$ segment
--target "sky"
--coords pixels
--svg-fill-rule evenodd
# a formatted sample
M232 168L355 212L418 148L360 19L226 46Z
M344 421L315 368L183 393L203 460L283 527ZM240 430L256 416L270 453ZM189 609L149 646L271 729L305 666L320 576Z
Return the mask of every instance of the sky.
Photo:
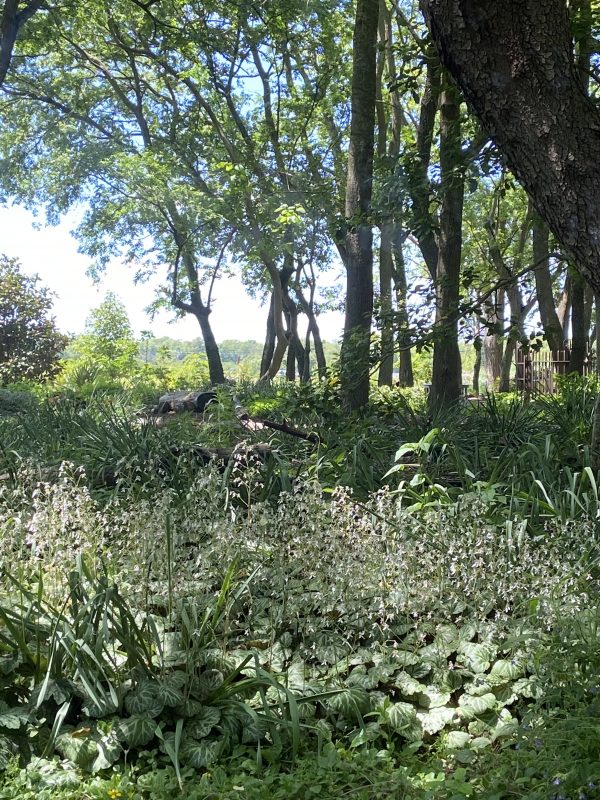
M25 273L39 275L42 284L55 292L53 312L58 326L65 333L78 334L83 332L86 320L91 310L99 305L108 291L114 292L125 305L134 331L138 336L142 330L150 330L156 337L167 336L175 339L190 340L201 336L197 321L190 317L171 323L173 316L167 312L159 312L152 321L144 310L152 301L158 281L134 285L132 269L114 260L99 283L95 283L86 273L92 262L88 257L78 252L77 242L69 232L74 226L74 219L66 218L59 226L36 229L34 216L24 208L13 206L8 208L0 208L0 253L19 259ZM217 342L228 339L264 341L268 305L261 306L246 294L241 284L232 278L218 281L213 292L213 311L211 321ZM339 311L323 314L319 319L322 338L329 341L337 341L341 334L343 319Z

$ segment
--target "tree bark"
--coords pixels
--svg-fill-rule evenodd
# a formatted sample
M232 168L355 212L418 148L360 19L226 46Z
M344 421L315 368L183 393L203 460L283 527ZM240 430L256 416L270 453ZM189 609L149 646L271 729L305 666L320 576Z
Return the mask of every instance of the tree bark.
M260 373L261 376L266 374L272 361L275 348L275 343L274 308L273 292L271 292L269 308L267 319L265 342L263 349L261 360Z
M533 245L533 262L536 266L534 272L537 298L539 311L545 338L551 351L558 351L564 348L563 329L556 310L551 279L549 257L549 231L547 226L538 214L534 214L532 227Z
M209 317L210 313L210 309L205 309L201 311L195 311L194 313L199 323L203 337L205 350L209 368L209 373L211 384L216 385L225 383L225 378L219 348L213 333Z
M345 209L346 230L345 239L347 283L345 320L341 354L341 389L344 406L350 410L357 410L366 405L369 397L369 358L371 322L373 307L373 237L369 215L372 193L376 88L376 66L379 0L357 0L353 45L353 63L351 101L351 117Z
M397 341L399 352L399 375L398 382L401 387L412 387L414 382L408 312L407 307L407 296L408 290L403 246L407 233L397 229L393 241L394 284L396 297L397 325Z
M393 223L384 223L381 227L381 238L379 252L379 281L380 285L379 302L381 321L381 352L378 379L378 386L391 386L393 377L394 355L394 334L392 296L392 282L394 267L393 262L392 245Z
M464 177L462 173L462 165L460 107L460 97L455 87L448 85L442 93L440 108L440 155L441 189L440 231L438 245L439 253L436 274L436 322L437 334L434 341L432 384L429 396L429 405L432 410L438 410L458 402L461 395L462 367L458 341L457 311L459 304L460 275L462 242L462 217L464 194Z
M600 111L583 90L579 65L574 61L569 15L563 0L427 0L420 1L440 57L461 88L466 99L504 155L510 168L524 187L561 246L597 293L600 289Z
M585 323L585 284L580 275L573 274L572 279L571 333L571 348L568 372L582 375L583 371L587 348L587 331Z

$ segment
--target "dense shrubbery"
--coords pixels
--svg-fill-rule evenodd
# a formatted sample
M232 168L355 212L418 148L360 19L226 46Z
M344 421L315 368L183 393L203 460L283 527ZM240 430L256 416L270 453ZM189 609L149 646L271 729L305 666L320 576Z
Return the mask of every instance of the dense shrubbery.
M252 413L289 420L321 433L321 445L242 428L226 389L201 423L184 415L163 429L137 417L125 399L111 405L94 395L87 404L41 402L26 413L2 417L0 515L3 591L0 597L0 752L9 796L78 798L80 776L85 775L85 797L166 798L184 784L186 797L336 797L348 791L362 798L561 797L595 798L600 778L596 740L599 653L597 476L587 451L591 384L567 381L559 397L527 405L516 398L490 398L479 406L458 408L454 419L430 420L420 395L379 392L366 419L349 420L336 413L336 385L333 381L312 387L235 388ZM277 451L259 460L241 446L226 467L200 465L196 447L268 439ZM564 414L571 424L569 442L560 433ZM32 764L26 774L18 771L18 762Z

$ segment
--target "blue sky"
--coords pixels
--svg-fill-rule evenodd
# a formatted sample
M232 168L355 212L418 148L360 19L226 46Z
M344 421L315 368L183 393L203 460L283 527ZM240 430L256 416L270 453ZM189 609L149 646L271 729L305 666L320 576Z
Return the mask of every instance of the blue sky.
M132 271L126 266L112 262L101 283L96 284L85 274L91 263L87 257L77 252L77 242L69 233L74 224L67 219L57 227L42 227L36 231L34 216L24 208L14 207L0 208L1 252L8 256L18 258L27 274L39 274L42 283L55 293L54 310L59 329L72 334L82 333L89 310L99 305L107 291L113 291L126 306L133 328L138 335L141 330L150 330L157 336L169 336L179 339L194 339L200 335L199 326L193 318L186 318L170 324L171 315L165 312L158 314L152 322L144 310L153 298L156 283L134 284ZM247 296L241 284L234 279L224 279L217 284L213 293L214 301L211 321L217 340L234 339L263 341L268 307L259 305ZM343 322L341 313L330 313L322 316L320 322L323 339L336 341L341 333Z

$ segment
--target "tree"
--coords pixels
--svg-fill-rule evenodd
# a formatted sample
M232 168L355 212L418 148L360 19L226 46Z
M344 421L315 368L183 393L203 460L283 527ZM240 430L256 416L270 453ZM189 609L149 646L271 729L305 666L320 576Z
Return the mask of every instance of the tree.
M44 4L44 0L33 0L23 3L18 0L5 0L0 19L0 86L4 83L11 63L15 43L20 30L27 20L31 18Z
M345 214L346 230L343 244L347 279L345 324L341 355L342 391L346 407L354 410L366 405L369 395L369 353L371 322L373 307L373 237L369 214L372 195L374 144L375 107L377 86L376 77L376 65L379 0L358 0L354 32L350 141L348 161Z
M564 0L494 0L420 0L441 59L463 91L465 97L503 154L510 168L531 197L537 210L555 236L561 247L596 293L600 291L600 110L582 88L580 68L574 57L569 14Z
M17 260L0 256L0 383L8 383L23 379L38 380L52 376L59 369L58 358L69 338L59 332L50 313L52 306L52 295L48 289L38 286L39 278L24 275Z
M139 350L139 346L135 339L125 307L114 293L108 292L101 304L92 311L86 323L86 332L75 341L72 349L75 354L99 373L113 379L129 375L136 369Z

